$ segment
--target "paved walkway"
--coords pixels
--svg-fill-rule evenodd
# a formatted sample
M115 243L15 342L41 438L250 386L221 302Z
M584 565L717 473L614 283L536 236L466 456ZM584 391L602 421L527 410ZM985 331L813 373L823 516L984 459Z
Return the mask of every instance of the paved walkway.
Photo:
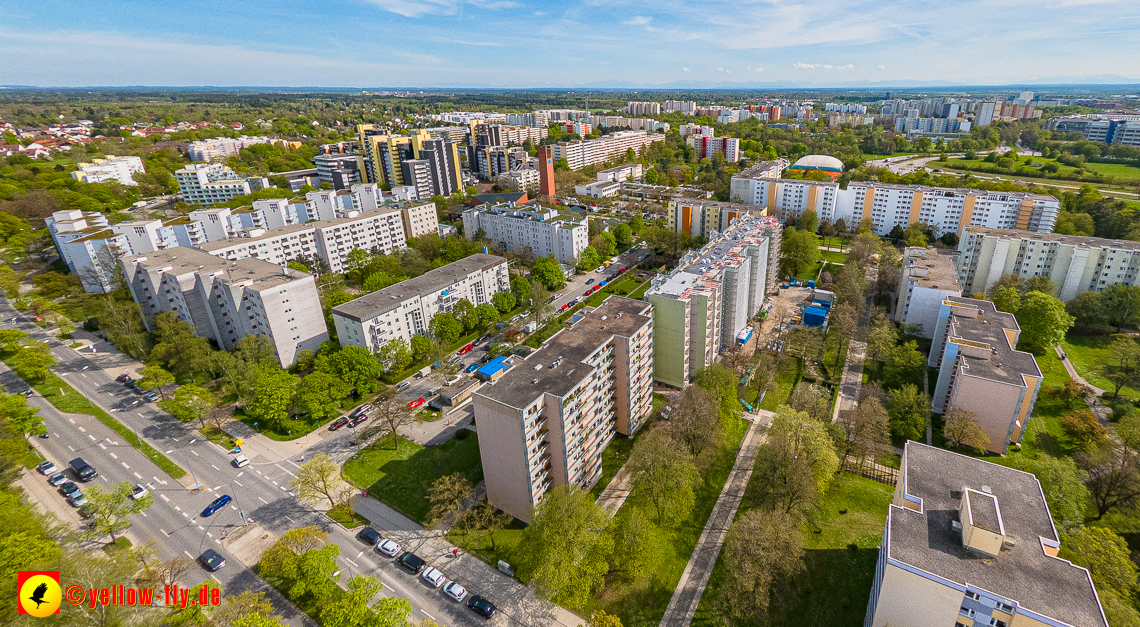
M660 627L688 627L691 622L744 494L752 472L758 446L764 441L765 437L759 430L770 423L773 413L765 410L761 410L751 416L752 420L737 456L736 461L677 586L660 623Z
M1086 398L1085 401L1089 409L1098 419L1102 425L1107 425L1109 421L1109 413L1107 407L1097 400L1105 394L1106 390L1094 386L1085 379L1077 372L1065 353L1060 346L1054 346L1054 350L1060 359L1071 379L1088 387L1094 392L1094 398Z
M611 518L618 512L628 497L631 490L631 475L626 469L624 464L599 496L596 503L606 509Z
M851 410L856 408L862 381L863 368L867 350L866 338L875 309L873 303L872 288L869 288L865 310L851 338L841 380L839 394L833 410L832 421L837 422L840 410ZM871 266L867 273L866 280L869 286L873 286L877 278L877 266Z

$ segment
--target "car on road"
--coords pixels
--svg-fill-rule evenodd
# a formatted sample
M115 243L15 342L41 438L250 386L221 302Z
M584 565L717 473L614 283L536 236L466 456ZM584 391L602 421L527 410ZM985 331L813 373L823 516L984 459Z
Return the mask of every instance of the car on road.
M495 605L485 598L478 595L472 595L467 601L467 607L486 619L490 619L495 615L496 611Z
M367 544L373 546L377 544L381 539L381 535L378 531L371 527L365 527L357 534L356 538Z
M466 373L471 373L478 369L480 366L480 362L476 362L476 363L471 364L463 371Z
M235 456L232 462L235 467L240 468L249 465L250 461L248 457L244 454L240 454Z
M443 591L448 597L458 602L462 602L469 592L460 584L457 582L453 581L444 586Z
M144 400L148 402L154 402L159 399L159 395L153 391L147 391L143 396Z
M565 311L568 309L569 309L570 306L567 302L567 304L562 305L560 309L561 311Z
M69 480L59 485L59 490L65 497L69 497L74 494L78 493L80 491L79 486Z
M439 570L433 567L428 567L421 573L421 578L435 588L441 587L447 580L446 576Z
M57 487L68 481L67 477L65 473L61 471L51 475L47 480L49 484L54 487Z
M463 355L469 353L474 348L474 344L472 343L466 345L460 349L459 348L458 354Z
M348 425L353 428L364 422L369 418L367 414L360 414L350 418Z
M208 517L215 513L221 509L233 499L228 495L222 495L211 502L201 513L201 517Z
M426 563L412 552L407 552L399 558L398 563L403 567L415 574L419 574L425 567Z
M605 268L605 266L599 266L595 271L595 273L600 273L604 272Z
M132 381L127 384L127 386L133 393L137 395L141 395L146 392L140 387L136 381Z
M129 383L134 379L128 374L120 374L115 380L120 383Z
M362 415L366 414L373 409L373 405L369 403L365 403L354 410L350 415L353 416Z
M341 416L332 422L329 427L329 431L335 431L345 426L350 422L350 418L346 416Z
M17 392L26 397L30 397L34 395L34 391L31 387L27 387Z
M149 494L147 488L140 484L135 484L131 489L131 491L129 495L132 500L137 500L146 496Z
M411 382L407 381L402 381L396 386L397 392L401 392L405 390L411 386Z
M415 409L423 405L426 400L422 397L421 397L411 401L407 404L407 409Z
M557 293L550 297L549 302L552 302L562 297L562 293Z
M591 278L587 280L585 284L588 285L592 284L596 280L593 278Z
M200 555L199 560L206 569L212 572L216 572L225 566L226 561L222 556L212 549L207 549Z
M481 343L490 338L490 334L482 334L472 343L477 345L477 344Z
M44 461L37 466L37 470L42 474L46 476L58 472L58 469L54 463L50 461Z
M71 506L78 508L89 503L87 499L81 492L76 492L68 497L68 501Z
M619 269L618 274L623 274L627 272L628 268L623 267Z
M98 474L94 468L88 464L81 458L75 458L69 462L69 464L81 482L87 482L97 477Z
M376 550L380 553L389 557L394 557L400 552L401 548L399 544L390 539L385 539L376 545Z

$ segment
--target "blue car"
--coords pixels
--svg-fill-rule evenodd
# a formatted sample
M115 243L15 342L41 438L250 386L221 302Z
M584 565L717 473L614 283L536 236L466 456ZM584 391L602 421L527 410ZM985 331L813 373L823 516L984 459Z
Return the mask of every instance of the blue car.
M586 281L586 285L590 285L590 284L594 283L594 279L592 278L591 278Z
M213 501L202 511L201 516L203 517L207 517L215 513L226 505L231 501L231 497L228 495L222 495Z
M465 372L468 373L474 372L476 370L480 367L480 363L477 362L470 365L465 369Z

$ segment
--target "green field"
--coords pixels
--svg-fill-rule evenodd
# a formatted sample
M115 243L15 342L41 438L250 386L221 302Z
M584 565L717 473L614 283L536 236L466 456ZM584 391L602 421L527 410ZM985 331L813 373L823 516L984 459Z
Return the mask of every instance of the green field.
M1111 397L1115 386L1100 374L1097 364L1100 358L1107 355L1109 347L1115 336L1099 336L1087 337L1070 333L1061 345L1078 374L1086 379L1089 383L1106 391L1106 397ZM1140 390L1125 385L1120 392L1121 396L1134 400L1140 399Z
M1123 164L1087 163L1088 169L1105 176L1112 176L1121 180L1140 181L1140 168Z

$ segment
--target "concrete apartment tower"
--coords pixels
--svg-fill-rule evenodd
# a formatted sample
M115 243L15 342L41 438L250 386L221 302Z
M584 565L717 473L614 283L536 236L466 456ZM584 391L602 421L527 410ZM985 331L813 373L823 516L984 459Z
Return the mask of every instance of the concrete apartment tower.
M554 179L553 156L553 149L549 146L539 146L538 151L540 182L540 196L551 198L556 194Z

